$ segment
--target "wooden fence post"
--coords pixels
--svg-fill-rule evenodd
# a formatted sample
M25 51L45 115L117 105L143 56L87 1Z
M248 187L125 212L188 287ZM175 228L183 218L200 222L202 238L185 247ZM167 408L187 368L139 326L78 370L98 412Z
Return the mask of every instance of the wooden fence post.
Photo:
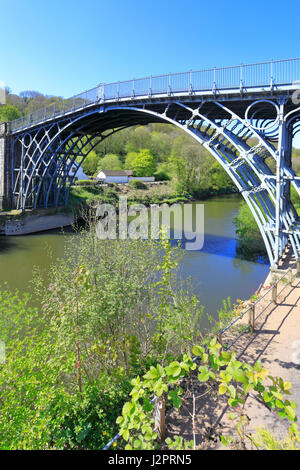
M289 268L288 277L289 286L290 285L292 285L293 277L292 268Z
M300 277L300 258L298 258L296 263L297 269L296 276L299 277Z
M272 288L272 299L275 304L277 304L277 284L274 284Z
M165 397L164 393L161 397L157 397L157 398L154 405L154 412L155 430L158 434L158 439L161 443L164 440L166 428L165 421Z
M249 326L251 327L251 331L253 334L255 327L255 305L253 305L250 307L249 314Z

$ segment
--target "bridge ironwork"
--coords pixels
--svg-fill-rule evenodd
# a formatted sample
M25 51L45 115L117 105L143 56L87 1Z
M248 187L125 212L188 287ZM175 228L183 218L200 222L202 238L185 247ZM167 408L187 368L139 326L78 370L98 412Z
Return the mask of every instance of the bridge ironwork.
M287 245L291 245L296 259L300 254L300 221L290 196L292 186L300 196L300 178L294 173L291 156L293 136L300 130L300 109L297 90L300 86L300 58L285 60L156 76L109 84L104 84L66 100L62 100L6 125L6 154L7 206L20 209L66 205L71 185L76 175L76 171L70 176L72 167L78 168L91 150L100 142L114 133L131 126L152 123L170 123L182 129L206 148L228 173L247 203L259 227L267 250L271 265L277 265L281 256Z

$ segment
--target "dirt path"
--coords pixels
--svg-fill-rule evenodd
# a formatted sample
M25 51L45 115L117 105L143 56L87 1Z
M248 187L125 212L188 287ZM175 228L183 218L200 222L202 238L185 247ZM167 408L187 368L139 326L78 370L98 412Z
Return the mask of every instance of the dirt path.
M290 398L298 404L297 411L298 421L300 421L300 278L295 278L291 286L286 283L279 283L278 292L282 291L279 295L277 301L278 305L272 303L261 315L256 322L254 334L248 333L242 336L233 347L237 354L237 358L244 360L252 364L259 359L268 370L271 375L281 377L292 384L292 394ZM221 432L226 435L230 429L230 423L226 417L228 408L224 399L211 391L206 394L205 386L198 383L190 386L184 400L183 406L180 412L172 411L166 419L168 436L180 435L186 439L196 439L197 447L210 448L220 448L220 442L216 433ZM286 436L289 423L282 420L252 398L247 398L246 412L250 419L248 432L255 431L256 426L267 426L279 439ZM256 316L264 309L271 298L271 292L260 302L256 312ZM270 286L270 277L268 277L261 291L261 296Z

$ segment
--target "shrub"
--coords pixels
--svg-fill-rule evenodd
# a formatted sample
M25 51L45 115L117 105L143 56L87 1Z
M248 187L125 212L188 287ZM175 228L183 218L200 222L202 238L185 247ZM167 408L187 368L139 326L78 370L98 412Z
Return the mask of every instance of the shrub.
M171 179L169 175L164 171L158 171L154 173L155 180L158 181L169 181Z
M137 189L147 189L147 186L140 180L131 180L129 184L132 188Z

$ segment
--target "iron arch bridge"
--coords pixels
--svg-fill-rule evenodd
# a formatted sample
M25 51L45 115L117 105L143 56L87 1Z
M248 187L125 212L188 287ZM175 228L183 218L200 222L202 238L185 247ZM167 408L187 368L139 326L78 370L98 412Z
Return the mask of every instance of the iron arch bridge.
M0 188L3 206L20 209L66 205L71 185L76 175L70 180L69 176L72 166L78 168L94 146L114 133L131 126L152 123L170 123L182 129L208 150L229 175L249 206L261 232L272 267L276 266L286 247L290 245L297 260L300 255L300 221L290 196L292 185L300 196L300 179L293 170L291 154L293 137L300 129L300 100L297 93L300 86L300 58L263 63L164 75L102 85L76 96L51 105L32 114L2 126L0 133L0 155L2 150L3 157L0 161Z

